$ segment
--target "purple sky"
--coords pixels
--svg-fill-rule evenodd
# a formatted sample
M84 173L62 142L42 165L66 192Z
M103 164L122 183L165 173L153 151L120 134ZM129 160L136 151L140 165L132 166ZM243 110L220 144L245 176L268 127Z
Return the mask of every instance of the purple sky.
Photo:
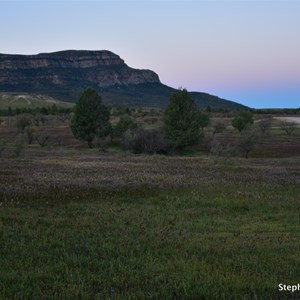
M296 1L167 1L43 1L0 1L0 53L34 54L68 49L109 50L121 56L130 67L151 69L159 75L162 82L173 87L184 87L191 91L203 91L253 107L300 107L300 2Z

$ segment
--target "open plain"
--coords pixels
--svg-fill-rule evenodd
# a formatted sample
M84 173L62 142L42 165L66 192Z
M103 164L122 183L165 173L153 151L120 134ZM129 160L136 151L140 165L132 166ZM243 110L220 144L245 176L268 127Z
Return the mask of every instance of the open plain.
M203 151L206 145L199 145L201 152L196 150L180 155L135 155L110 145L105 152L96 149L88 149L84 143L78 142L70 135L66 119L56 118L54 124L50 116L45 126L52 136L52 144L42 147L35 142L24 147L17 158L15 140L17 132L13 118L3 117L0 133L7 143L0 164L0 298L5 299L277 299L296 299L298 294L287 291L279 291L279 284L296 284L299 280L300 260L299 255L300 171L299 140L297 131L291 136L285 136L274 122L274 127L251 154L249 160L239 156L221 156ZM215 135L220 141L225 140L233 129L228 126L227 132ZM231 141L238 137L232 132ZM206 133L207 139L210 134L209 128Z

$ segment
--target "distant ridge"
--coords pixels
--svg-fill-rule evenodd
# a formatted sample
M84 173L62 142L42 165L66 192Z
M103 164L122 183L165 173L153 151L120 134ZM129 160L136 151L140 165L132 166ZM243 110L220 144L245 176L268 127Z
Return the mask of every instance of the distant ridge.
M92 87L102 94L105 102L111 106L132 107L165 107L171 94L177 90L161 83L157 74L150 70L142 70L130 68L119 56L107 50L98 51L78 50L67 50L50 53L42 53L35 55L22 55L0 54L0 92L29 93L40 94L64 101L72 102L76 102L82 90L88 87ZM237 109L246 108L243 105L201 92L193 92L192 96L200 107L218 107L226 109Z

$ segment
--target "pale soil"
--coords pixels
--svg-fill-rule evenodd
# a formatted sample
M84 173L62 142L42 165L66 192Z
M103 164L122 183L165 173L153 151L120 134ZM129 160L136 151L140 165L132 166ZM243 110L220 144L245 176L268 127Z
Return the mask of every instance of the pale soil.
M275 117L275 119L282 121L293 122L299 125L300 125L300 117Z

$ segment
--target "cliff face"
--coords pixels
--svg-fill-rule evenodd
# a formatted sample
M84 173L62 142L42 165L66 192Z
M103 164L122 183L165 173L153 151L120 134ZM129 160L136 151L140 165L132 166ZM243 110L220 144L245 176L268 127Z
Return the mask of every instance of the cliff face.
M98 91L103 97L104 102L112 106L139 107L166 107L170 96L176 90L161 83L157 74L149 70L139 70L128 67L122 59L117 55L109 51L81 51L70 50L61 52L47 53L43 53L36 55L18 55L0 54L0 92L4 93L6 92L35 94L49 96L60 100L76 102L84 89L90 87ZM229 109L243 108L242 105L219 98L215 96L197 92L192 95L199 107L221 107Z
M64 90L71 89L85 88L87 86L102 88L118 85L126 85L146 83L160 83L158 75L152 71L148 70L140 70L129 68L119 56L109 51L79 51L71 50L52 53L43 53L36 55L14 55L0 54L0 91L14 91L43 92L62 87Z

